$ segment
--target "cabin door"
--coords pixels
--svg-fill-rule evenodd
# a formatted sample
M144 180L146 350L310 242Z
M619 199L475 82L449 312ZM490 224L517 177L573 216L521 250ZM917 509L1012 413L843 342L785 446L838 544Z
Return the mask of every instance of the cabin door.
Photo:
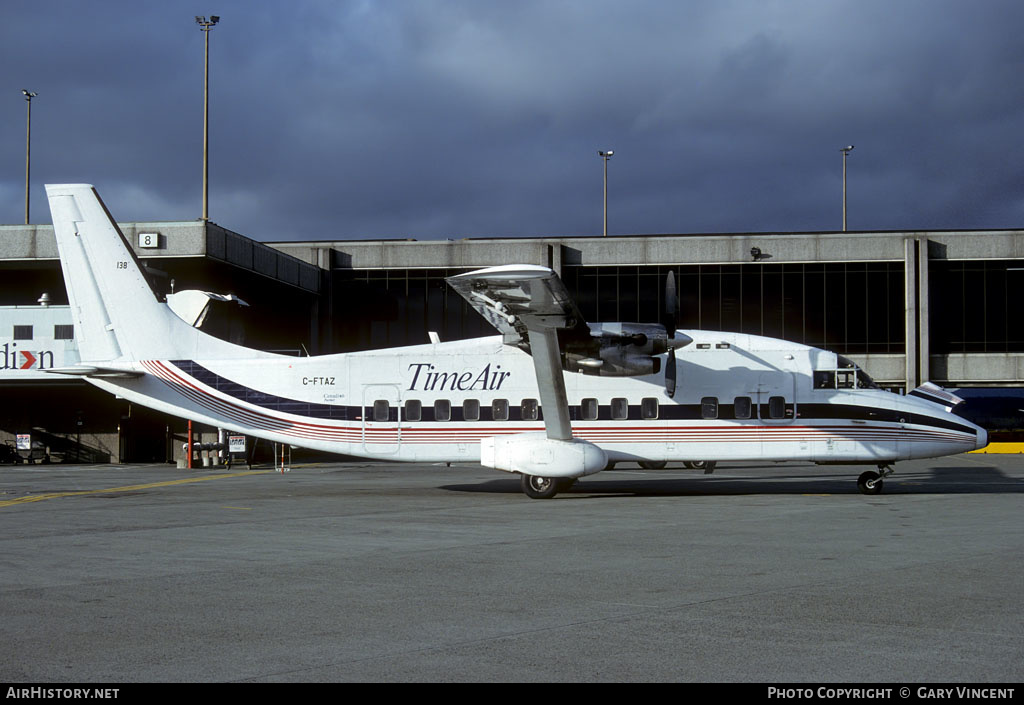
M385 455L392 455L398 452L401 440L400 403L400 391L397 385L367 385L363 387L362 440L363 450L370 454Z

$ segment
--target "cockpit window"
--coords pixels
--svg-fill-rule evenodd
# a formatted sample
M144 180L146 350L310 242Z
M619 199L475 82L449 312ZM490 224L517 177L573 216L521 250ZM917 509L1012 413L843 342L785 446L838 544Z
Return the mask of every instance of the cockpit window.
M832 389L880 389L874 381L864 370L858 367L849 359L842 356L837 356L837 370L814 370L813 375L813 385L815 390Z
M835 372L828 370L816 370L813 374L814 389L833 389L836 387Z
M858 388L881 389L868 374L863 369L857 368L857 384Z

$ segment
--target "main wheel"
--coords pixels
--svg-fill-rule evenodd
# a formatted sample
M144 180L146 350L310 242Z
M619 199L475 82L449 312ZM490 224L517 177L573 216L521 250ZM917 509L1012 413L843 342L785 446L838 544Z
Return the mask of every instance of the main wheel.
M692 461L691 465L694 469L698 469L703 470L706 474L710 474L715 468L718 462L714 461Z
M665 468L667 463L666 461L639 461L638 463L640 467L645 469L652 470L656 470Z
M858 477L857 484L859 489L862 494L869 495L876 495L882 492L883 486L883 481L879 473L872 471L866 471Z
M554 497L560 488L558 479L523 474L521 477L521 486L524 493L529 497L533 499L549 499Z

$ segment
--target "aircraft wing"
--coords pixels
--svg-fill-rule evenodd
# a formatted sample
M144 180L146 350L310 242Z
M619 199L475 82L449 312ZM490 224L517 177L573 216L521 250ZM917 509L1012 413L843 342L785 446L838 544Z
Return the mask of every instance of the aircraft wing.
M665 354L664 382L667 396L673 396L676 388L675 348L689 344L693 340L675 329L675 312L678 306L673 274L669 271L666 283L665 319L659 324L627 323L587 323L557 274L547 267L532 265L506 265L474 271L448 278L447 282L502 334L505 343L519 347L533 355L548 438L562 440L572 438L562 370L609 376L638 376L658 374L662 367L661 355Z
M505 344L527 346L529 321L544 318L562 328L586 330L586 325L579 311L557 274L549 268L535 265L505 265L475 271L448 278L447 283L461 295L489 322L503 335Z
M461 295L503 335L506 344L519 346L532 354L537 378L546 433L550 439L569 440L572 436L558 335L559 330L578 330L589 336L586 324L557 274L548 268L534 265L505 265L475 271L448 278L447 282Z

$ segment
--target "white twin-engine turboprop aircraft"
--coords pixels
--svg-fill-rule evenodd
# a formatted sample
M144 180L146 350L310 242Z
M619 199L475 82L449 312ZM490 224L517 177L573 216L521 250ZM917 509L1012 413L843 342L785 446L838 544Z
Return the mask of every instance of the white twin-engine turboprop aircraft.
M658 324L586 323L557 275L548 268L528 265L499 266L455 276L447 281L500 332L499 336L382 350L298 358L247 349L210 336L186 323L155 296L134 254L91 185L49 185L47 191L80 352L80 365L53 371L83 376L94 385L131 401L170 414L276 442L356 456L418 462L470 461L522 475L522 490L532 498L551 498L578 478L627 460L652 468L677 460L709 468L718 460L799 460L827 464L871 464L880 469L863 473L857 482L864 493L878 493L893 461L953 454L986 446L987 432L950 412L960 399L930 384L905 397L879 390L867 374L845 358L823 350L771 338L706 331L677 331L672 316ZM678 308L671 275L666 286L666 310Z

